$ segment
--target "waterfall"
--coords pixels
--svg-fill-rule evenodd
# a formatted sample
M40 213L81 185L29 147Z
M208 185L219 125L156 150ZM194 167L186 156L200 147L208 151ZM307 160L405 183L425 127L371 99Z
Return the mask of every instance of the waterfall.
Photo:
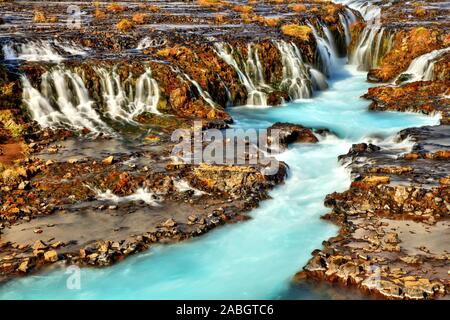
M58 63L64 60L64 56L83 55L87 55L87 50L73 44L63 44L56 40L52 41L31 41L26 43L16 44L8 43L10 44L4 44L2 48L4 55L4 59L13 61L16 60L22 60L35 62L36 61L48 61Z
M377 67L383 55L391 49L393 44L393 38L394 34L386 34L385 29L379 25L375 24L367 24L359 38L358 43L350 57L350 63L357 65L359 69L367 71L369 69Z
M95 70L100 78L100 81L103 92L103 97L107 110L107 114L112 118L116 120L123 120L127 122L134 122L133 118L138 115L144 112L149 112L159 114L157 107L159 101L160 93L157 82L151 76L151 71L148 67L145 72L137 79L134 89L129 78L122 83L122 82L115 68L108 70L102 67L97 67Z
M233 56L234 52L233 48L222 43L215 42L216 54L228 64L234 68L241 82L246 88L248 95L247 101L247 105L258 106L267 106L267 96L265 92L258 90L262 87L268 87L263 83L259 82L255 83L253 82L252 78L255 78L256 74L262 73L262 68L258 57L254 57L258 55L251 53L250 48L247 60L244 64L244 68L243 70L240 68L238 63ZM246 72L251 70L254 74L251 76ZM253 60L257 58L257 61ZM251 43L249 46L252 47ZM251 64L249 61L250 58Z
M26 76L22 76L23 94L23 100L30 112L33 119L42 127L67 127L73 129L80 130L85 128L95 133L104 132L109 133L109 128L101 119L92 106L93 102L90 100L88 92L81 79L76 73L60 68L56 68L43 74L41 80L41 92L32 86L30 82Z
M299 99L312 97L312 88L311 77L308 66L302 60L300 52L295 44L282 41L276 41L275 43L282 57L283 71L283 79L279 89L287 91L291 99Z
M195 86L198 92L203 99L214 109L218 108L217 107L217 104L213 101L209 93L203 90L200 85L196 81L192 79L185 73L183 73L184 77L191 83Z
M434 68L435 62L441 58L445 53L450 52L450 47L447 48L436 50L422 55L414 59L410 64L407 70L398 76L395 81L400 80L400 82L426 81L434 80ZM406 81L401 81L403 77L404 80L406 77Z
M155 48L160 47L165 45L167 41L163 39L153 39L148 37L144 37L144 38L140 40L136 48L137 50L141 50L151 48Z
M352 41L352 34L350 31L350 25L356 21L356 18L352 11L348 9L347 8L343 14L339 13L339 21L341 22L343 29L344 27L345 40L345 44L348 46Z
M365 20L367 21L380 17L381 10L378 4L381 4L382 0L334 0L334 2L339 3L341 3L347 6L352 9L359 11Z
M328 40L325 40L319 33L313 24L309 23L307 25L311 28L317 43L317 48L321 63L320 63L319 67L322 72L327 75L330 75L333 69L332 66L336 64L336 60L337 58L335 52L331 47L331 45Z
M333 35L326 24L319 21L319 25L320 25L325 35L326 39L326 41L333 57L337 57L338 56L335 42Z

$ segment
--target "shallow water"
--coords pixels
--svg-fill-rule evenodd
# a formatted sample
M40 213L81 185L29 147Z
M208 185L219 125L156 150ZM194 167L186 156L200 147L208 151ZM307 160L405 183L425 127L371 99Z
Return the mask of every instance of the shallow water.
M137 255L111 267L99 269L86 268L81 270L81 288L77 290L67 290L65 269L59 269L12 281L0 287L0 299L22 298L29 299L37 298L80 299L96 298L103 299L144 299L148 298L169 299L213 299L217 298L232 299L332 298L332 295L303 286L292 290L290 279L309 259L313 250L320 247L322 241L336 234L337 227L318 218L329 210L322 205L326 193L345 190L350 184L349 172L337 162L337 156L347 152L351 144L374 137L379 141L382 137L386 138L407 127L437 124L439 118L403 113L372 113L367 111L368 101L358 98L368 89L364 73L355 71L348 65L335 74L329 89L310 99L275 108L236 108L232 113L238 128L264 128L277 121L297 123L317 128L328 128L338 136L330 135L314 145L296 145L278 157L290 165L289 179L270 193L273 199L262 203L260 207L251 213L252 220L219 228L199 238L178 244L154 247L150 251Z

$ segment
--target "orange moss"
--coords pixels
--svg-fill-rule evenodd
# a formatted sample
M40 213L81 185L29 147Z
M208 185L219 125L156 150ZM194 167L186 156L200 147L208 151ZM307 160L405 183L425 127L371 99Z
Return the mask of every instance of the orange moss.
M291 4L290 3L289 8L292 10L298 13L303 12L305 12L307 9L305 5L301 4Z
M38 23L56 23L58 20L57 16L53 16L47 17L44 12L40 10L36 10L35 12L34 10L33 22Z
M311 28L307 26L294 24L290 24L282 26L281 30L283 34L294 37L298 38L304 41L308 41L312 32Z
M127 31L129 31L134 28L134 23L127 19L122 19L116 26L118 30L126 32Z
M124 6L114 2L109 5L108 4L107 11L114 13L117 13L125 11L127 8Z
M148 15L144 13L135 13L132 18L132 21L137 24L143 24L147 21Z
M97 19L102 19L106 18L106 13L102 11L98 8L97 7L94 13L94 17Z
M425 8L421 7L417 7L415 10L415 15L418 17L425 17L427 14L427 12Z
M244 14L248 14L254 11L252 6L244 5L235 5L232 9L237 12L244 13Z
M208 6L206 7L213 6L223 6L227 4L227 1L221 0L197 0L197 3L202 6Z

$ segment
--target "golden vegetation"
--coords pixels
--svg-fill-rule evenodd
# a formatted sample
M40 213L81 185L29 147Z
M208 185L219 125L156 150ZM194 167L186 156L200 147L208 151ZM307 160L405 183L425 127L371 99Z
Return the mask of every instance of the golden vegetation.
M244 5L235 5L232 9L237 12L243 13L244 14L248 14L254 11L252 6Z
M114 2L107 6L107 11L114 13L119 13L125 11L127 9L126 7L115 2Z
M283 25L281 29L282 33L289 36L295 37L304 41L308 41L312 32L311 28L307 26L303 26L295 24L289 24L287 25Z
M228 4L227 1L221 0L198 0L197 3L202 6L220 6L218 7L223 6Z
M137 24L145 24L148 18L148 15L144 13L135 13L132 18L132 21Z
M102 11L98 8L96 8L94 12L94 17L97 19L102 19L106 18L106 13Z
M132 30L134 27L134 23L127 19L122 19L116 26L119 31L127 32L128 31Z
M298 13L303 12L307 10L306 6L302 4L291 4L290 3L289 8L292 10Z
M47 17L44 12L40 10L36 10L35 12L34 10L33 22L38 23L56 23L58 20L57 16L53 16Z

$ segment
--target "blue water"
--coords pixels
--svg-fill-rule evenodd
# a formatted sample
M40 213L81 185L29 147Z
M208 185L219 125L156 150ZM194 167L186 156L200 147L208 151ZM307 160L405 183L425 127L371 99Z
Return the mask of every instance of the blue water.
M262 202L261 207L251 212L252 220L219 228L199 238L174 245L157 246L146 252L127 259L111 267L99 269L85 268L81 270L81 290L68 290L66 284L68 276L62 268L12 281L0 287L0 299L53 299L107 299L153 299L279 299L288 290L292 276L308 261L314 248L320 248L322 241L336 234L337 227L318 218L328 210L322 205L325 195L334 191L342 191L348 188L350 181L349 174L337 161L337 156L347 152L352 143L372 137L387 137L406 127L438 124L438 119L415 114L395 113L371 113L367 111L368 101L359 98L368 88L364 73L357 72L349 66L344 66L335 76L328 90L317 95L313 99L289 104L282 107L261 109L235 108L232 114L239 128L264 128L277 121L297 123L316 128L330 128L337 136L328 136L315 145L296 145L279 157L290 165L289 179L270 193L273 199Z

